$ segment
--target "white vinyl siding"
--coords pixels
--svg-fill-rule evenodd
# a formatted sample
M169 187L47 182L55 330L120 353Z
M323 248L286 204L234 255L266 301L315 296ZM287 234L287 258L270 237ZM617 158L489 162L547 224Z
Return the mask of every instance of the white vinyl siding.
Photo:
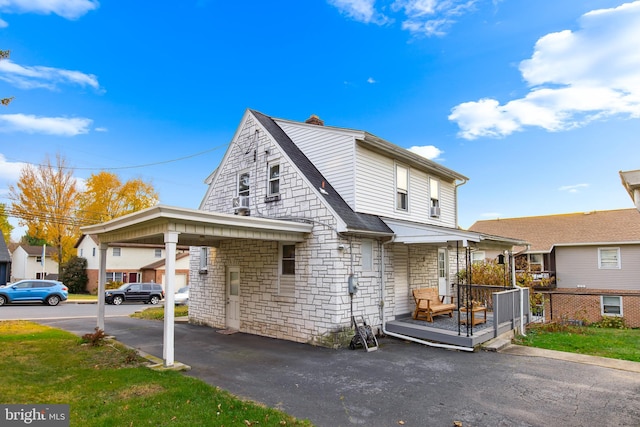
M396 192L395 175L395 163L392 159L358 146L357 149L358 161L356 165L356 201L357 211L386 217L406 220L423 223L452 227L456 227L455 196L455 184L449 182L412 167L409 168L409 207L408 212L395 209ZM439 201L441 213L439 218L430 218L430 212L431 202L429 192L429 178L437 179L439 183Z
M285 121L275 120L278 124L329 182L332 186L351 207L355 210L354 191L354 180L355 176L353 164L355 163L355 134L353 134L338 130L333 131L329 128L312 125L301 125Z
M557 288L570 288L575 289L579 286L589 289L620 290L638 290L640 285L640 245L620 245L620 260L626 260L619 269L599 269L598 246L589 246L559 247L555 248L556 258Z

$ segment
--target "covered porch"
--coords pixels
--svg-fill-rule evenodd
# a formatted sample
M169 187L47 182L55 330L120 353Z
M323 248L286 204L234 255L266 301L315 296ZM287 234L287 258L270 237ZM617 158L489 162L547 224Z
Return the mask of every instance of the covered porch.
M491 250L502 252L501 261L505 266L505 274L512 277L515 275L512 247L525 245L524 241L445 227L409 223L402 221L384 219L385 223L395 232L393 243L406 245L410 248L418 248L422 246L437 247L449 254L450 266L444 267L438 263L439 295L445 295L456 307L451 318L447 315L433 316L433 322L414 319L410 313L400 314L388 320L383 319L383 333L393 336L429 345L451 347L460 350L472 351L477 346L510 331L527 324L530 318L528 289L514 288L510 285L516 281L509 279L505 280L505 286L500 287L472 284L470 270L473 252ZM410 274L409 284L410 290L433 286L433 282L424 282L424 273ZM474 322L470 317L474 311L474 302L482 301L483 322ZM459 274L464 270L470 275L462 279ZM443 275L447 283L442 287ZM412 301L411 307L416 307Z
M198 210L158 205L107 222L80 228L84 234L96 235L100 244L97 327L104 330L105 301L103 297L106 283L106 253L109 243L124 243L161 244L165 246L166 255L165 286L163 360L165 368L174 365L174 306L176 246L181 245L200 247L213 247L226 240L243 239L298 242L302 242L313 227L308 223L215 213Z

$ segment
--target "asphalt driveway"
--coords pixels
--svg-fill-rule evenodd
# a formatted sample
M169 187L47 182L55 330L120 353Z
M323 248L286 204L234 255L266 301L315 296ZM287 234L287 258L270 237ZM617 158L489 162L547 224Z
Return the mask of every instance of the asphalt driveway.
M212 328L178 323L175 328L175 360L193 367L187 374L227 390L236 395L281 409L297 417L310 419L316 426L451 426L458 420L466 426L640 426L640 373L555 359L480 351L472 353L432 348L391 338L380 339L380 350L368 353L363 350L333 350L239 333L224 336ZM163 322L120 317L106 319L105 330L119 341L153 355L162 357ZM93 326L84 319L52 320L38 321L81 335L92 331Z

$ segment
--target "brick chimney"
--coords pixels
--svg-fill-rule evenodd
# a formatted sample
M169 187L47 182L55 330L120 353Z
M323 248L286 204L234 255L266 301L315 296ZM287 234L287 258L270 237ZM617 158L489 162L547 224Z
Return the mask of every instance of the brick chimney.
M320 119L317 115L313 114L304 122L306 123L315 125L324 126L324 121Z

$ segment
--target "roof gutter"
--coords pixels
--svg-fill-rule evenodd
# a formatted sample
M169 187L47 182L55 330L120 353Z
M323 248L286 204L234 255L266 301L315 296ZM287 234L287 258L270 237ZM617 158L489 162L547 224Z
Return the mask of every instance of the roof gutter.
M384 301L385 277L385 261L384 263L385 255L385 246L390 243L394 243L395 237L385 242L382 242L381 257L382 257L381 276L381 286L380 295L381 299L380 303L381 309L381 321L383 334L386 335L405 340L432 347L443 348L453 350L458 350L462 351L473 352L474 348L432 342L423 340L413 337L388 331L386 329L386 325L384 317L385 302Z
M468 182L468 178L464 177L463 177L461 182L455 184L454 189L454 198L456 206L455 213L455 221L456 229L459 225L458 218L458 187L464 185Z

